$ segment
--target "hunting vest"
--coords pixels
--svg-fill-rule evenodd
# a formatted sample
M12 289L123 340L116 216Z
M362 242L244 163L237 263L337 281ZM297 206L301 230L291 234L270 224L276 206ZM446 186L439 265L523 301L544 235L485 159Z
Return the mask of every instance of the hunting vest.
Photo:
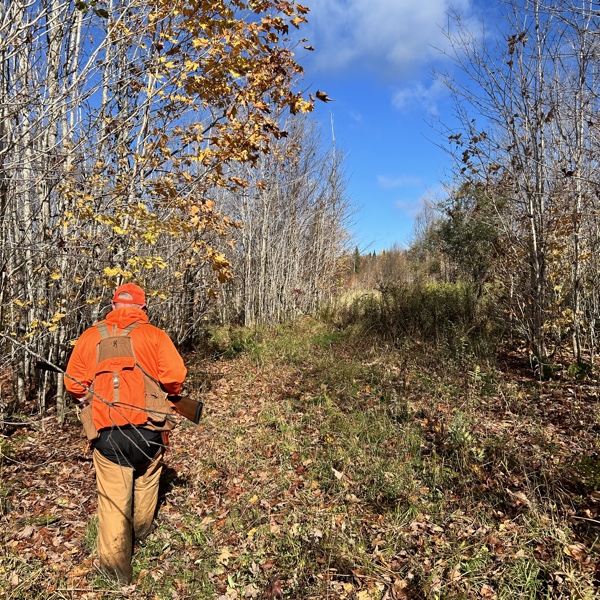
M136 359L130 333L140 323L134 322L119 332L115 325L110 333L106 323L95 324L102 338L97 345L97 363L95 367L93 379L84 401L86 405L80 416L88 439L95 439L101 429L131 425L138 426L142 425L152 429L167 430L174 427L173 412L167 400L167 394L162 390L158 381L149 375Z

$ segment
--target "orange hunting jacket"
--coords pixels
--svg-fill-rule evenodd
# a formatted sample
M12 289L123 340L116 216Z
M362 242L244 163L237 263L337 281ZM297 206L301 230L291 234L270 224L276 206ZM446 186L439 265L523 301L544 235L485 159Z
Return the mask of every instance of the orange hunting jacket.
M111 333L116 325L117 333L134 322L140 323L129 333L137 361L147 374L159 382L168 394L175 395L180 391L187 373L183 360L167 333L149 323L146 313L141 309L129 307L122 307L110 312L103 322ZM82 333L73 350L66 369L65 385L68 391L77 398L82 398L93 381L97 362L97 346L102 337L96 326L92 326ZM139 389L122 389L120 401L125 402L132 401L131 395L138 394L144 395L144 390L142 385ZM93 420L99 429L106 426L104 420L96 415Z

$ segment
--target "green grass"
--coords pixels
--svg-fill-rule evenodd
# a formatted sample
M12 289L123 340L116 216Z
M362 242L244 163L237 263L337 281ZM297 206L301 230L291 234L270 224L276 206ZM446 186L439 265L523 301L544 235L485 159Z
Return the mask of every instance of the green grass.
M97 539L98 529L98 520L96 515L92 515L89 520L86 528L84 540L84 546L88 553L93 554L96 550Z
M600 558L597 528L580 517L594 520L598 442L581 423L594 423L597 408L591 395L576 408L567 390L513 376L480 357L444 361L444 351L418 344L397 347L305 318L297 325L233 336L248 341L240 351L209 365L215 384L201 432L187 426L173 436L185 438L168 459L178 472L167 492L155 530L136 550L133 565L137 585L127 598L192 599L279 597L299 599L365 600L397 597L455 599L486 597L540 599L596 598L594 565ZM33 561L29 565L6 553L0 559L0 575L16 572L23 583L18 590L24 600L36 598L39 568L46 577L49 566ZM94 598L118 598L118 589L92 571L86 583ZM93 554L96 523L91 519L85 535L85 550ZM584 446L587 453L573 463L573 453ZM16 598L13 586L7 585L8 597Z

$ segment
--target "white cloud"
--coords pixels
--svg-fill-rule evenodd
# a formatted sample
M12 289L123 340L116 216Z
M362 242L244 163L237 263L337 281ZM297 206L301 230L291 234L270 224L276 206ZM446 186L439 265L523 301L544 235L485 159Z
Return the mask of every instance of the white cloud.
M443 198L447 197L448 191L447 187L443 184L439 184L428 189L416 199L399 199L395 201L395 207L399 212L410 219L414 219L425 212L429 211L435 213L436 211L435 207Z
M355 111L351 110L350 112L349 110L348 116L351 118L353 122L357 124L361 124L364 121L362 113Z
M419 82L411 86L400 89L394 95L392 101L393 105L397 108L404 111L410 110L416 105L424 109L431 115L438 115L437 101L446 91L445 86L438 80L434 80L430 86L428 87Z
M306 2L311 9L308 15L309 24L305 31L315 49L313 57L316 67L325 72L365 68L376 68L383 74L392 78L403 77L417 72L424 64L428 64L440 54L438 48L444 48L447 43L442 30L449 24L447 14L452 6L462 13L470 10L472 0L314 0Z
M403 176L392 178L385 176L380 176L377 177L378 185L382 188L386 189L390 189L399 187L414 186L420 186L423 184L423 180L421 178L414 176Z
M405 216L413 220L420 212L423 206L424 202L422 197L416 200L409 200L401 199L396 201L395 204L396 208Z

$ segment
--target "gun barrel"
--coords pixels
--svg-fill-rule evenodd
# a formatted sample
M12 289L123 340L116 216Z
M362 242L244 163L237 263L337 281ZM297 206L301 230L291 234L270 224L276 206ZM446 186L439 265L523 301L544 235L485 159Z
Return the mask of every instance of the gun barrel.
M45 361L37 360L35 366L35 368L39 370L43 370L47 371L63 373L67 367L57 366L49 363Z

